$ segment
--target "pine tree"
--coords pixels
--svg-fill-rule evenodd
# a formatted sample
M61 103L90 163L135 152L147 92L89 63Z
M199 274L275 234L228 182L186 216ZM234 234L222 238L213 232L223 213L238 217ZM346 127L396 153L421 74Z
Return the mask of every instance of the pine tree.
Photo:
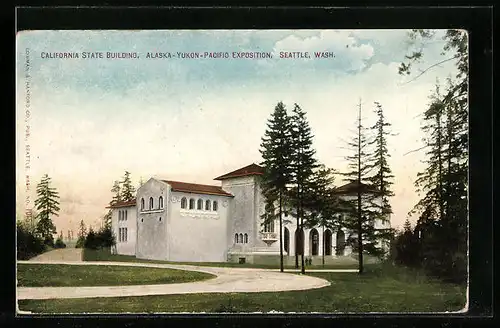
M115 180L112 188L111 191L113 194L112 201L111 199L110 205L113 205L122 201L121 189L120 182Z
M373 164L374 173L367 179L377 192L373 196L372 204L376 209L376 217L382 224L387 225L390 221L390 216L393 210L388 199L394 195L391 187L394 176L388 162L390 156L387 145L387 136L391 135L389 129L391 124L387 122L384 113L383 108L380 103L375 102L376 107L377 121L371 128L375 135L370 144L375 147L370 159ZM392 234L391 228L375 228L374 233L375 240L381 241L387 244ZM372 253L377 253L383 256L385 252L383 248L372 250Z
M84 246L85 241L87 234L87 230L85 224L83 220L81 220L78 231L76 247L79 248Z
M37 198L35 201L36 208L39 212L37 216L37 231L42 237L47 245L53 245L54 241L53 234L56 234L56 228L51 219L52 215L58 216L59 209L59 195L55 188L50 187L51 178L46 174L45 174L38 185L36 190L37 194Z
M333 184L335 179L335 170L328 168L323 165L321 165L314 171L313 179L310 185L308 199L306 202L306 207L310 213L308 225L310 227L317 225L322 227L324 237L324 229L327 228L334 230L334 231L339 229L341 225L338 214L340 211L340 201L338 197L334 192L335 188ZM325 241L323 237L322 265L325 265Z
M110 229L111 229L112 223L112 213L110 209L104 216L103 219L104 227Z
M142 187L144 185L144 181L142 177L143 176L141 176L138 183L138 188Z
M293 150L291 159L292 177L292 183L294 187L293 191L289 196L296 209L296 218L297 228L300 238L304 238L304 218L307 224L308 218L305 210L308 196L311 192L310 189L314 177L313 172L318 165L314 156L316 151L312 148L313 136L304 112L298 104L294 104L293 114L291 118L292 126L291 132ZM301 272L305 274L304 251L302 248L301 253ZM296 269L298 266L297 250L296 252ZM304 245L303 239L300 245Z
M264 172L262 176L262 193L266 200L266 212L264 215L264 224L268 224L270 220L274 220L278 216L279 224L280 260L280 271L284 272L283 259L283 216L282 216L284 200L291 177L290 158L291 154L290 133L290 119L282 102L279 102L267 123L267 128L263 137L260 150L263 160L261 164L264 168ZM278 211L274 216L275 208L274 203L278 201Z
M416 186L423 196L412 211L420 214L416 228L420 236L419 240L423 267L436 276L459 282L465 282L467 273L467 220L468 156L468 63L467 33L457 30L448 30L444 36L445 44L442 54L449 57L443 61L454 60L458 72L453 78L449 78L445 94L441 95L437 90L433 97L431 105L425 112L422 130L426 135L427 169L417 175ZM423 57L422 51L417 51L415 56L406 56L410 63L402 63L400 73L410 74L411 65ZM409 35L414 39L421 38L423 43L433 36L425 30L415 30Z
M131 179L130 176L130 172L126 171L125 172L124 177L122 183L121 191L121 195L122 201L129 201L133 199L134 199L135 188L132 185Z
M369 142L367 136L367 130L362 124L361 109L361 99L358 106L358 117L356 125L356 134L348 145L352 150L354 154L346 157L348 164L349 171L344 173L345 181L352 183L355 187L356 199L347 200L347 219L343 224L350 232L356 232L348 237L348 241L358 253L359 270L359 274L363 274L363 255L365 251L372 252L377 249L374 246L377 242L374 237L374 211L371 204L373 190L369 186L368 178L373 165L370 161L368 150Z

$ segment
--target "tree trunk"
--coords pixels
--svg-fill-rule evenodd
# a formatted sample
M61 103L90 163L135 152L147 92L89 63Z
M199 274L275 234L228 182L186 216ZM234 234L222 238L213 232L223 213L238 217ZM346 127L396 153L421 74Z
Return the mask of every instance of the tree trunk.
M282 222L282 195L280 191L279 198L279 226L280 232L279 230L280 248L280 272L283 272L284 270L283 259L283 249Z
M300 226L299 221L298 212L297 210L297 215L296 224L297 228L295 236L295 268L297 269L299 268L298 259L298 249L300 238L300 234L299 236L300 230Z
M322 251L323 249L322 254L322 265L324 268L325 264L325 249L326 245L325 240L324 225L322 225L322 242L323 240L322 246L323 244Z
M362 193L361 186L361 99L360 101L359 107L358 128L358 183L357 198L358 230L358 252L359 270L359 274L363 274L363 252L362 231L362 215L361 211L362 207L361 202L361 191Z

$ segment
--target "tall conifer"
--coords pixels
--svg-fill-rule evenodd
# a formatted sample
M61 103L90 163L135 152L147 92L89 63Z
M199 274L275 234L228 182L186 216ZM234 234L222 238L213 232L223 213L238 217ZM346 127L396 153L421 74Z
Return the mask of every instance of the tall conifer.
M55 188L50 187L51 179L46 173L42 178L36 189L37 194L37 198L35 201L35 205L38 212L37 217L37 224L36 229L38 233L40 233L46 244L53 245L53 236L56 232L56 228L51 219L51 216L58 216L59 209L59 195Z
M306 203L309 196L314 176L313 172L318 165L315 157L315 151L312 146L313 140L313 136L308 122L306 118L305 113L299 105L295 103L292 118L292 136L293 150L291 163L293 175L292 183L294 187L293 192L289 194L296 209L297 232L299 231L300 244L302 248L301 251L301 272L305 274L304 251L304 218L307 221L306 215L309 213L305 211L307 205ZM296 268L298 265L297 252L296 250Z
M291 134L290 118L287 114L286 109L283 103L279 101L267 124L267 128L263 137L260 150L263 160L261 164L264 168L264 172L262 176L262 191L266 201L266 212L264 215L264 224L268 224L269 220L273 220L277 217L279 221L280 265L281 272L284 272L283 255L283 219L282 215L284 202L287 192L287 188L290 183L291 175L290 159L291 155L291 146L290 142ZM278 202L278 211L276 214L274 202Z

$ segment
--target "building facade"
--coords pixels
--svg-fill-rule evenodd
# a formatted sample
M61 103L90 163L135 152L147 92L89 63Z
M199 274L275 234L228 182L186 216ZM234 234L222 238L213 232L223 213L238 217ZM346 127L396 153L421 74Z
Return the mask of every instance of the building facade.
M137 190L136 199L129 202L116 203L112 207L112 228L116 238L116 246L112 251L117 254L134 255L138 258L188 262L224 262L277 263L279 259L279 224L278 220L263 226L264 200L260 187L260 179L264 169L256 164L252 164L214 179L220 181L220 186L197 184L151 178ZM304 230L302 240L296 230L295 219L285 214L283 229L283 243L286 263L293 264L295 257L295 250L299 255L303 248L304 255L313 258L322 258L323 252L327 262L350 255L351 249L345 244L349 232L341 229L336 231L319 227Z

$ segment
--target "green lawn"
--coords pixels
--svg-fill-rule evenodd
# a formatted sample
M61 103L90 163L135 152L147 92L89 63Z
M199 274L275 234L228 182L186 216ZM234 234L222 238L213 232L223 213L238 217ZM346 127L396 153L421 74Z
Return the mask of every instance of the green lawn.
M247 263L243 264L228 262L177 262L157 260L138 259L134 256L122 255L115 255L110 253L109 250L98 250L84 249L82 257L84 261L110 261L129 262L152 263L177 264L203 266L224 267L258 268L279 269L279 265L267 264L255 264ZM358 267L357 261L351 258L347 258L345 259L339 259L337 263L333 264L328 264L324 266L320 265L314 265L308 266L305 268L316 269L357 269ZM285 268L291 269L296 268L293 266L285 266ZM299 260L299 268L300 266L300 258Z
M250 312L258 311L267 312L272 310L288 312L423 312L458 311L465 305L465 287L446 284L430 280L418 273L401 268L390 267L381 269L372 265L362 277L355 273L310 273L310 275L330 280L331 286L313 290L302 291L253 293L228 293L175 295L107 298L47 300L19 300L19 309L35 312L52 313L63 312L67 313L96 312L118 313L123 312Z
M215 278L215 276L207 273L180 270L157 268L125 267L120 266L76 265L44 264L17 264L17 276L19 287L41 287L50 286L54 287L75 286L101 286L124 285L163 284L189 282Z

